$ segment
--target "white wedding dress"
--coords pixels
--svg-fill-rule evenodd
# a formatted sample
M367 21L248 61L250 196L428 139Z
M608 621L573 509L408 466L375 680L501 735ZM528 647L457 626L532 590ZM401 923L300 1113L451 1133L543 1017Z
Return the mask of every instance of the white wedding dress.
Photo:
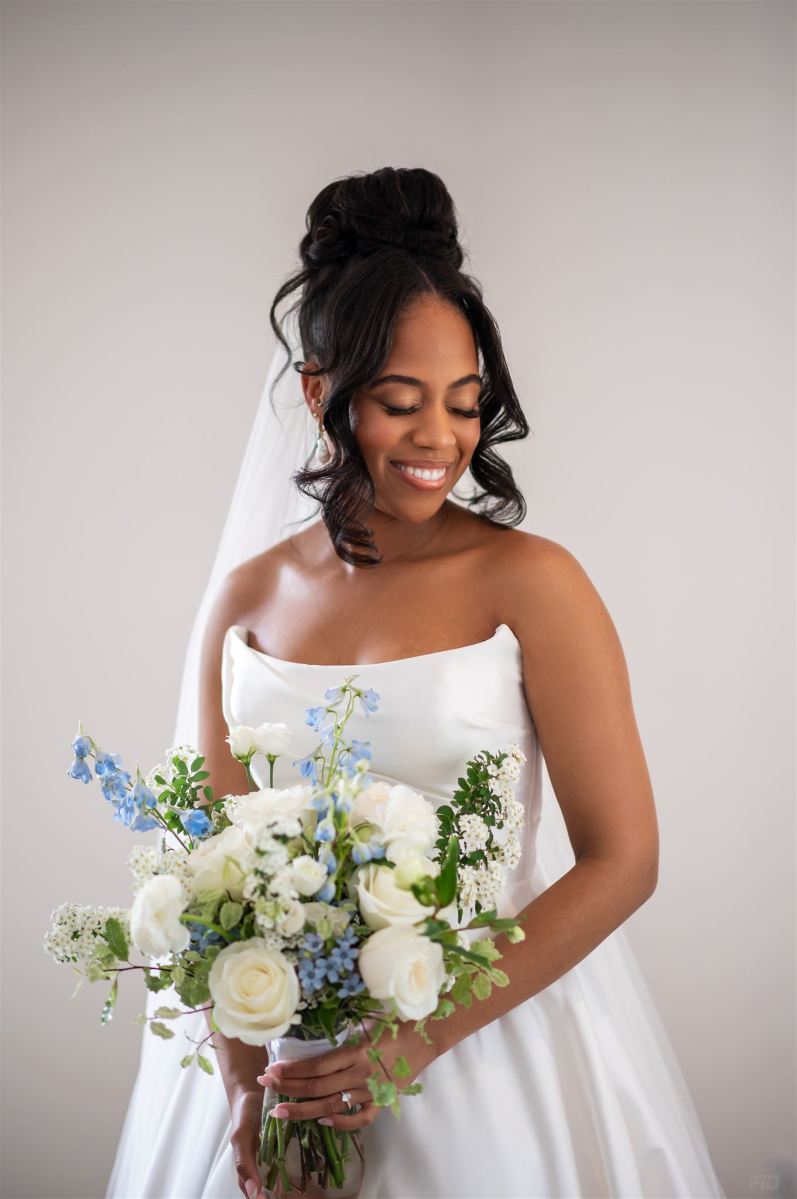
M557 981L446 1052L422 1073L423 1094L403 1100L400 1120L387 1110L365 1131L366 1172L360 1199L600 1199L659 1199L723 1197L691 1098L650 996L620 928ZM478 751L517 742L528 757L515 792L527 808L523 856L501 898L501 914L514 914L555 880L544 877L534 854L541 820L561 818L552 793L543 789L544 764L523 690L520 643L505 623L488 640L450 650L359 666L315 665L280 660L249 646L245 627L233 624L224 641L223 702L227 723L286 722L293 731L292 752L276 762L275 786L301 781L291 763L315 746L318 734L305 723L305 709L322 701L324 690L350 674L381 695L378 710L368 716L358 709L347 727L348 736L371 742L373 777L404 781L440 803L449 798L466 761ZM107 1199L240 1199L230 1140L229 1109L221 1077L179 1067L188 1044L180 1034L165 1042L144 1030L140 1065L107 1191ZM197 1039L207 1031L202 1013L175 1023ZM148 1008L178 1000L169 990L148 997ZM267 786L267 763L254 759L257 784Z

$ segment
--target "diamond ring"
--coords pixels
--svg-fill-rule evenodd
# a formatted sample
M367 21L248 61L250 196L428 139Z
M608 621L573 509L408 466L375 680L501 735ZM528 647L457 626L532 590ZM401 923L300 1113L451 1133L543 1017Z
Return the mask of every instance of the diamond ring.
M340 1093L341 1099L348 1109L351 1111L353 1110L351 1101L352 1097L350 1091L343 1091Z

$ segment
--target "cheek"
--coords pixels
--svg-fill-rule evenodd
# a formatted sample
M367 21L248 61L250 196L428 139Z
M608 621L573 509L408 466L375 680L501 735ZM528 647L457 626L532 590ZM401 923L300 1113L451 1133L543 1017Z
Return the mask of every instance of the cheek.
M401 439L401 433L396 424L395 419L377 414L370 414L358 419L353 425L356 438L364 457L388 453Z

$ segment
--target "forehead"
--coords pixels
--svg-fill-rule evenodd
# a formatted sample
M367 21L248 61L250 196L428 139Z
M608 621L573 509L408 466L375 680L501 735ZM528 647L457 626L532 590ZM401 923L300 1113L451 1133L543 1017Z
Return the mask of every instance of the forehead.
M390 352L386 365L397 369L400 365L403 372L421 376L435 372L461 374L477 369L478 353L474 333L466 317L451 305L433 297L424 297L401 315L396 324Z

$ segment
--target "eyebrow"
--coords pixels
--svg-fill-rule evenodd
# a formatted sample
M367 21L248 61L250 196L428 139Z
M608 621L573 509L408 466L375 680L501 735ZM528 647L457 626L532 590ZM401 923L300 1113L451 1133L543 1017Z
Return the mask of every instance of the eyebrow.
M416 377L400 374L386 374L368 385L371 389L387 383L399 383L418 388L424 387L423 381ZM455 390L474 382L483 385L483 379L479 374L471 373L449 384L447 390Z

